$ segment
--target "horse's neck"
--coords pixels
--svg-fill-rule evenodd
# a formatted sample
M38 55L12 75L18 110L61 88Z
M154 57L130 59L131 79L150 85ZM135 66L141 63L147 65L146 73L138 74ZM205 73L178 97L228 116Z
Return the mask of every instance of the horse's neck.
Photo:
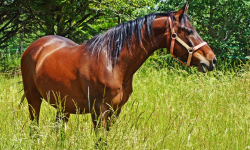
M153 42L146 38L143 38L143 42L144 48L140 46L139 41L134 41L133 43L138 45L136 45L132 46L131 52L127 49L122 50L121 54L117 63L115 66L114 71L121 76L121 77L124 83L125 82L131 79L134 74L154 51L160 48L169 48L170 46L170 36L164 34L169 34L169 32L166 32L166 23L167 17L162 17L160 18L156 18L154 21L153 26L154 38ZM143 35L145 30L141 32ZM148 36L144 36L142 37L146 37Z
M126 50L122 51L118 62L114 69L119 71L123 77L123 82L129 81L137 70L138 70L151 54L158 49L163 47L159 44L162 44L162 41L156 39L155 43L153 44L150 43L152 42L146 41L144 42L146 46L144 48L139 46L139 45L135 47L139 47L131 51ZM164 44L165 46L165 43Z

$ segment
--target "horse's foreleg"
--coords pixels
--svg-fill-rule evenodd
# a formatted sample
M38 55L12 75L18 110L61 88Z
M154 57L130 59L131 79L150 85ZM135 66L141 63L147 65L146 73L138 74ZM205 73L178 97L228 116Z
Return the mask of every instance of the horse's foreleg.
M108 132L110 124L108 120L108 117L111 116L111 111L107 108L109 107L102 106L102 105L98 107L95 107L95 111L91 113L92 121L93 125L95 130L101 127L101 126L105 128Z
M110 116L110 111L107 106L103 105L99 105L99 107L96 106L94 110L95 111L91 113L92 120L94 128L95 135L98 136L99 136L98 141L96 143L96 148L98 149L102 149L107 146L107 138L110 124L108 120L108 116ZM104 127L104 130L99 130L100 127Z

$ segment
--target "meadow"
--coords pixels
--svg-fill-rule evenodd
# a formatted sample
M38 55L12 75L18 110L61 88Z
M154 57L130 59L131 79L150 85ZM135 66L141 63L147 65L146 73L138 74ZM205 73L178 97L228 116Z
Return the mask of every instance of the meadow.
M216 70L205 74L197 72L195 67L182 69L179 65L171 67L154 67L152 62L147 61L137 72L134 77L133 86L133 93L127 103L125 104L119 117L112 126L106 138L108 144L98 148L103 149L250 149L250 74L249 65L246 64L236 69L232 66L222 67L218 65ZM56 132L56 124L55 122L56 110L50 106L44 101L42 105L39 128L37 128L36 139L30 133L30 128L31 122L29 118L27 100L20 108L19 105L23 92L18 92L22 89L21 76L9 77L0 76L0 149L95 149L95 143L98 142L99 137L103 137L105 133L101 132L97 134L94 132L89 114L81 115L72 115L68 123L64 141L61 140L62 137L60 133Z

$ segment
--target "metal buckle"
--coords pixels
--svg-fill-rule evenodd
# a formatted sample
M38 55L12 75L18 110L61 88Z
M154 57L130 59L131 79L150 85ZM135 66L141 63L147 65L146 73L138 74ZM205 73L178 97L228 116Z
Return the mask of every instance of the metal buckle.
M193 53L194 52L193 48L189 47L191 48L187 49L187 50L189 53Z
M171 35L171 38L174 39L177 37L177 34L175 33Z

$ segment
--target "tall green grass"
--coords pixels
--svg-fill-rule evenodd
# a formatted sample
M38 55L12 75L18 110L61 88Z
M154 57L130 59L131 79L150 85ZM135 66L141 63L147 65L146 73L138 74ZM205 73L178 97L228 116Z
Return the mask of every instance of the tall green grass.
M197 72L195 68L178 69L182 67L177 64L167 67L157 67L153 63L151 58L138 71L134 76L133 87L133 93L127 103L123 106L121 114L111 128L107 136L107 145L103 145L100 149L250 149L250 76L249 65L246 64L233 69L229 66L223 70L216 70L205 74ZM64 141L61 140L61 134L57 133L55 120L56 110L43 101L41 110L40 123L34 139L30 134L30 125L27 101L25 101L22 107L17 108L23 93L18 93L22 88L22 84L18 83L21 79L21 76L12 78L0 77L0 149L95 149L95 145L99 140L100 137L105 137L105 133L101 131L97 134L93 131L90 115L71 115L67 128Z

